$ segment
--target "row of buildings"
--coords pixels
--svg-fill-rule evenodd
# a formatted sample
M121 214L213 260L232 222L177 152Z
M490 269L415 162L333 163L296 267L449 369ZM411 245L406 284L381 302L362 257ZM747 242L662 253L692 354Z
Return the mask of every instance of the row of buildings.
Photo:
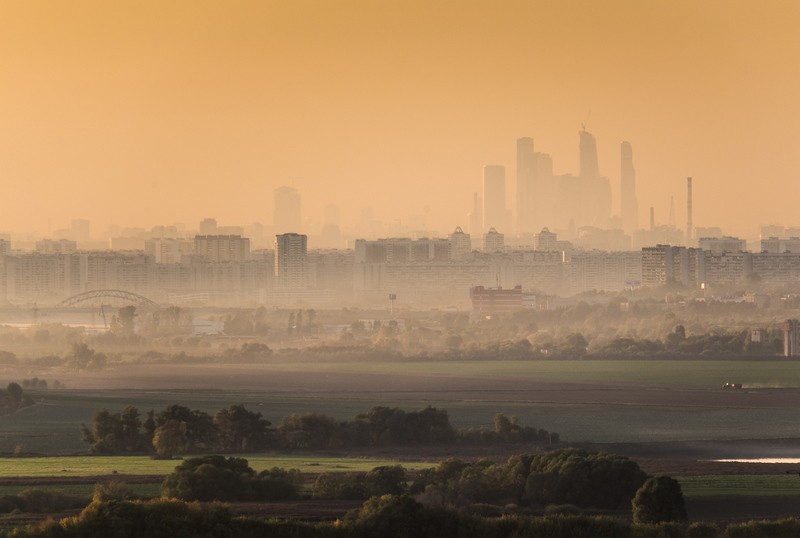
M306 235L291 233L276 235L273 250L250 250L249 239L236 235L198 235L193 239L152 239L143 251L76 251L68 244L48 244L39 252L13 252L7 242L0 241L0 302L53 304L82 292L103 289L119 289L138 293L158 302L232 304L247 302L280 305L302 302L324 305L384 303L390 293L411 304L458 306L467 304L471 287L515 289L544 294L567 296L591 290L617 291L643 286L657 286L674 283L692 287L800 283L800 240L764 240L762 253L745 252L744 242L735 238L701 239L699 248L659 245L635 251L579 250L545 229L535 236L532 246L512 249L505 247L502 234L492 229L483 237L483 250L472 250L470 236L458 228L446 238L357 240L351 250L309 250Z

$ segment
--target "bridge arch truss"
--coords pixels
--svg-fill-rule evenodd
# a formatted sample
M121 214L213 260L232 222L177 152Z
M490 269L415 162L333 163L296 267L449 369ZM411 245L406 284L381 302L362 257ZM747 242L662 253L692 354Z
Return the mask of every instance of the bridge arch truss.
M110 298L144 307L157 307L155 302L139 294L123 290L108 289L102 290L93 290L77 294L62 301L57 305L60 307L67 307L74 306L97 299L106 299Z

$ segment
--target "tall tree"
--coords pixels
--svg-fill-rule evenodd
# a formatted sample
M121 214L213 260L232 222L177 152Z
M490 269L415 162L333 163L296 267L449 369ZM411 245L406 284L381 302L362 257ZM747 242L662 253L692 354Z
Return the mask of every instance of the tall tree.
M222 450L235 451L241 451L265 448L269 440L271 423L262 417L261 413L248 411L243 405L234 405L220 411L214 416L214 423L218 429L219 435L219 445Z
M174 455L184 453L187 447L187 430L186 423L174 419L170 419L162 425L156 428L153 439L153 446L157 454L170 458Z

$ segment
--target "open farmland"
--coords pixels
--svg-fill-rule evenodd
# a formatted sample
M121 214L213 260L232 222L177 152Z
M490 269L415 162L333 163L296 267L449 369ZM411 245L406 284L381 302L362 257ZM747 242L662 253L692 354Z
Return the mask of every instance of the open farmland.
M778 475L741 475L735 474L674 477L680 482L683 493L687 497L698 497L742 495L747 496L795 496L800 495L800 478L797 473Z
M425 362L413 361L362 362L310 362L299 360L242 365L149 365L115 364L100 372L55 371L42 377L62 380L70 390L31 393L39 404L0 419L0 452L11 452L20 444L25 451L46 454L83 452L78 431L81 423L89 424L98 408L118 411L130 403L143 412L176 403L211 413L238 402L261 413L274 424L293 412L323 412L343 421L378 404L416 410L428 405L448 410L453 424L461 428L491 425L496 412L518 416L523 423L561 433L562 439L573 442L591 441L604 443L744 439L771 439L800 437L800 364L786 361L548 361ZM18 368L2 371L6 381L27 377L27 372ZM723 382L743 383L743 390L721 390Z
M180 464L180 460L159 460L144 456L72 456L55 458L50 457L3 458L0 467L0 480L21 477L31 478L46 477L74 478L119 475L168 475ZM248 465L257 472L276 467L289 469L294 468L306 473L368 471L378 466L399 464L398 460L360 457L330 456L260 453L262 454L235 454L248 460ZM417 469L431 467L433 463L423 462L405 462L401 464L408 469Z

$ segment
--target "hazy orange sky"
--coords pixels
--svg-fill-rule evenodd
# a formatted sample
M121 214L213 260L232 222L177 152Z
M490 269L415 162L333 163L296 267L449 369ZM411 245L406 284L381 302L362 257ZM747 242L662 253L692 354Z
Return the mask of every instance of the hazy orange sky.
M110 224L147 227L214 216L224 225L272 222L272 189L287 183L301 190L305 215L319 221L324 204L338 204L345 226L357 220L360 207L374 206L376 217L391 220L425 214L428 226L445 231L467 223L466 216L484 164L505 164L513 196L515 139L532 135L537 150L552 154L556 173L578 172L578 129L591 110L587 128L597 136L601 172L611 178L618 208L619 144L627 139L633 146L641 224L650 205L656 206L657 221L666 222L670 196L675 195L678 225L685 223L684 177L695 177L695 225L720 225L733 233L746 233L767 222L800 225L796 192L800 171L797 130L800 123L800 2L719 0L399 1L294 0L160 1L3 0L0 10L0 179L3 196L0 230L47 232L84 216L98 233Z

